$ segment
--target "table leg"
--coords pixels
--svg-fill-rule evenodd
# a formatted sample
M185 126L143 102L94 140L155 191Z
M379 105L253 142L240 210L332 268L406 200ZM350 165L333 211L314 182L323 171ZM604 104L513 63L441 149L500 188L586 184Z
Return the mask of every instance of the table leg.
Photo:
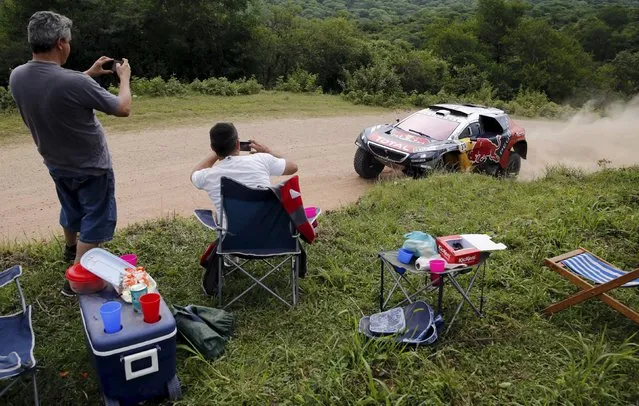
M445 280L447 278L441 277L440 279L440 283L438 287L438 289L437 314L440 315L443 313L443 307L442 309L443 303L444 286Z
M468 295L478 275L478 268L472 277L470 282L466 291L463 289L452 275L447 275L453 285L459 291L463 298L458 305L454 314L450 321L445 333L446 335L452 326L455 319L464 303L465 302L469 303L477 313L479 317L483 317L483 315L469 299Z
M479 309L472 303L468 295L475 279L474 276L466 291L464 291L464 290L454 277L450 277L451 284L458 290L458 292L462 295L463 299L461 303L462 305L464 300L465 301L470 305L480 318L483 315ZM474 275L475 276L478 274Z
M384 311L384 263L380 256L380 279L381 277L380 286L380 311Z

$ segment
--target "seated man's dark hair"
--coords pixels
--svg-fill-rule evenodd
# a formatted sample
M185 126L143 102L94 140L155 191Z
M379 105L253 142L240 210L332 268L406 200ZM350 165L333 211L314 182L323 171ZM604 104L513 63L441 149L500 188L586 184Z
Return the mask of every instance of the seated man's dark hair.
M210 129L210 137L211 147L218 156L219 157L225 157L230 155L236 149L238 137L238 134L236 129L232 123L217 123Z

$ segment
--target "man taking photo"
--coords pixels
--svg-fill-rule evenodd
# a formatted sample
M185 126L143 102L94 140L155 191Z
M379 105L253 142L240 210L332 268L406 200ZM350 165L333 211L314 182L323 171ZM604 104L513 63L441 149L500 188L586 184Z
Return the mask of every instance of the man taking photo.
M103 68L104 64L114 59L102 56L85 73L62 68L70 54L72 21L65 16L49 11L38 11L31 16L28 25L28 39L32 52L32 60L14 69L11 73L9 83L12 95L54 182L61 206L60 223L64 232L66 246L64 254L65 259L77 263L86 251L112 239L117 219L112 164L103 128L95 115L95 110L121 117L130 116L132 102L130 87L130 67L126 59L116 65L115 70L120 80L119 96L114 96L91 78L114 72ZM67 295L74 295L66 281L61 293Z

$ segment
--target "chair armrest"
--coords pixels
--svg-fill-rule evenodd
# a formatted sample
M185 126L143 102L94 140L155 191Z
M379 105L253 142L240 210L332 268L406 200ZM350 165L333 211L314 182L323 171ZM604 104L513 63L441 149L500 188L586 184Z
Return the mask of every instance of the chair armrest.
M0 287L4 287L6 285L10 283L22 275L22 269L20 265L16 265L1 272L0 273Z
M19 369L22 364L21 359L17 352L12 352L5 356L0 355L0 372L8 373Z
M215 220L212 210L199 209L194 210L194 214L201 224L210 229L216 232L219 228Z

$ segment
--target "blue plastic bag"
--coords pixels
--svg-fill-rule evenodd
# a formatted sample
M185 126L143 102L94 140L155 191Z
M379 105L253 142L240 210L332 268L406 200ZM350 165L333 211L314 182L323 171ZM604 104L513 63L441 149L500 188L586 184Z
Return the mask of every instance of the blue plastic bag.
M425 257L429 258L437 255L437 251L435 239L430 235L421 231L413 231L404 235L405 241L402 247L403 248L414 253L417 257Z

